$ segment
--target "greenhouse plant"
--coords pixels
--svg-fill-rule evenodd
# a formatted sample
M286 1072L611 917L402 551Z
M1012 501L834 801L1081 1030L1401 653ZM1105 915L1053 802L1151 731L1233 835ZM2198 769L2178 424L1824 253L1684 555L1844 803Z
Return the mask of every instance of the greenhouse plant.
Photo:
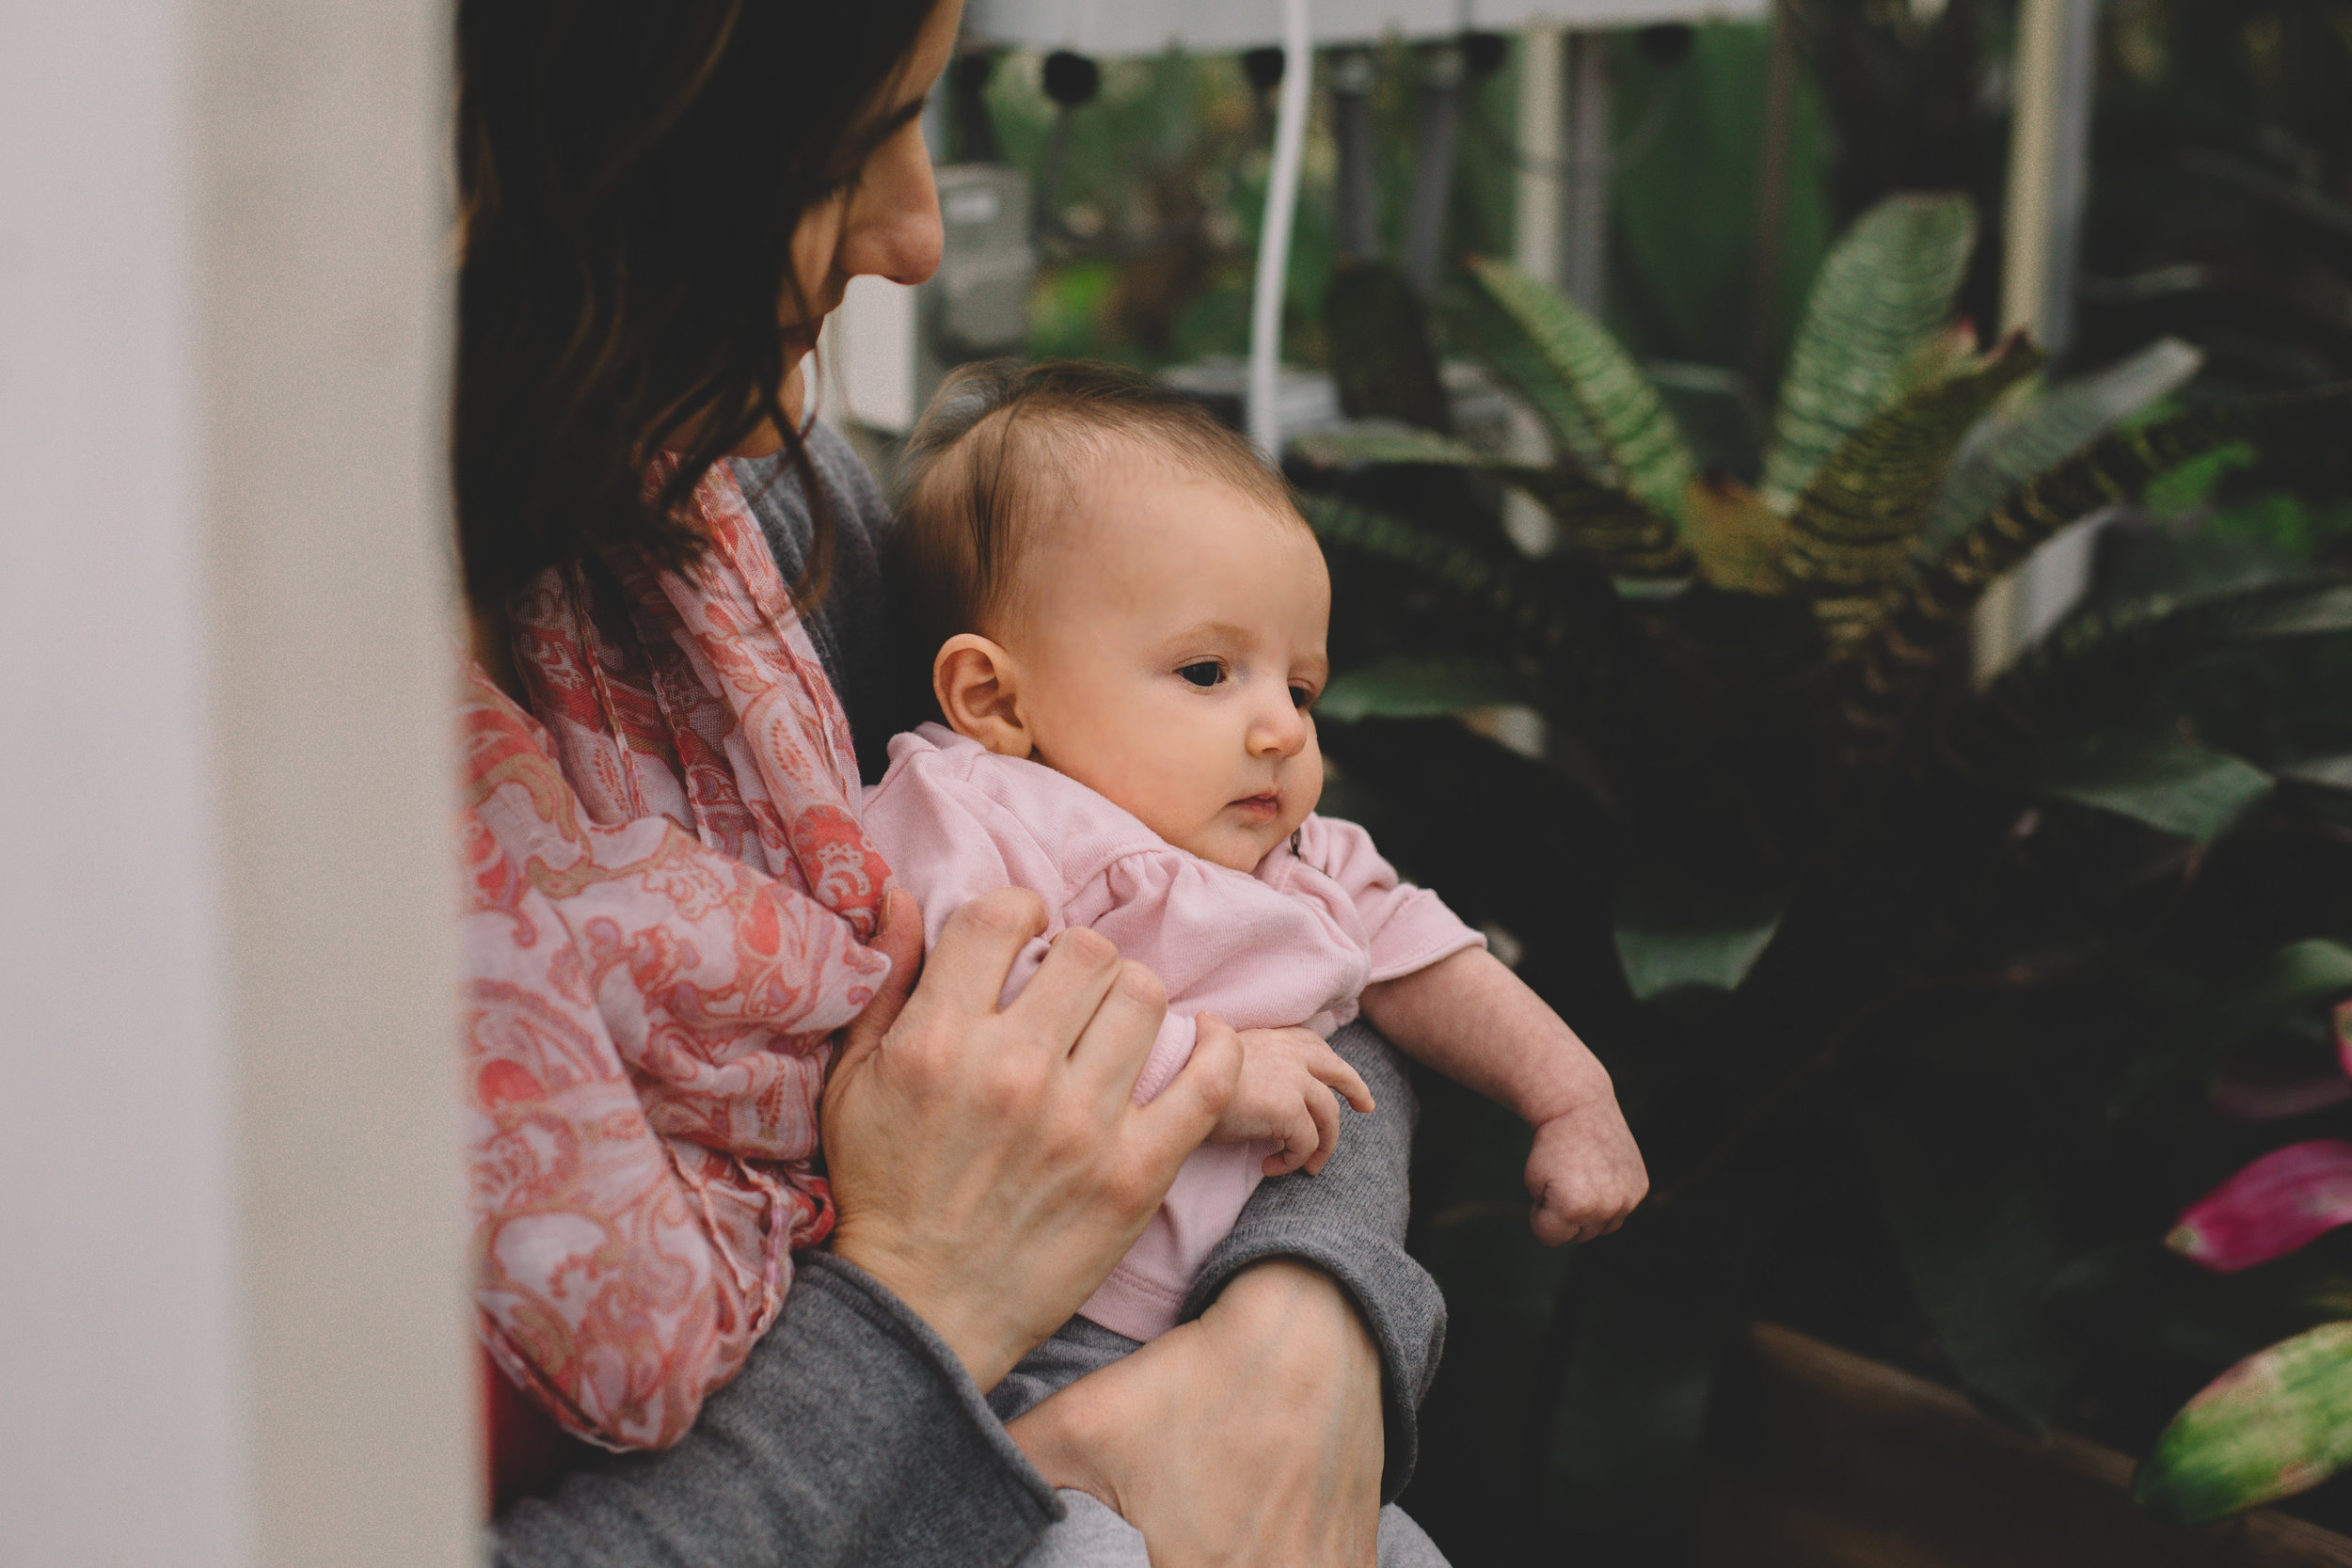
M1672 1560L1688 1551L1713 1372L1741 1321L1765 1313L1951 1381L1998 1418L2039 1433L2059 1422L2149 1458L2140 1496L2177 1517L2206 1520L2319 1481L2352 1456L2352 1259L2312 1238L2352 1213L2352 1122L2327 1012L2352 987L2352 580L2312 568L2110 583L1987 677L1971 673L1968 627L1987 590L2058 531L2220 467L2283 468L2352 430L2352 388L2213 402L2184 395L2199 356L2166 340L2091 377L2045 386L2042 352L2021 333L1986 344L1952 309L1977 235L1965 198L1904 195L1871 208L1831 251L1799 325L1754 482L1701 467L1641 367L1574 304L1502 261L1470 259L1442 347L1482 362L1544 425L1542 457L1454 437L1417 302L1372 274L1334 280L1331 352L1355 422L1297 439L1290 455L1340 580L1339 675L1320 709L1338 799L1489 933L1612 1067L1658 1183L1626 1231L1563 1259L1524 1236L1514 1130L1433 1085L1417 1164L1416 1244L1446 1284L1457 1327L1414 1510L1462 1557L1580 1538L1604 1560ZM2259 1166L2192 1209L2255 1152L2285 1141L2300 1162L2285 1177ZM1504 526L1506 492L1541 506L1557 543Z

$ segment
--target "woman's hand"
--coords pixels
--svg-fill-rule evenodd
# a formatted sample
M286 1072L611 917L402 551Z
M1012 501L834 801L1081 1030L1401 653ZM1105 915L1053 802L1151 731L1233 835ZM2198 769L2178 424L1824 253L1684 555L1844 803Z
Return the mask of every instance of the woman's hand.
M1008 1430L1049 1481L1097 1496L1143 1532L1154 1568L1221 1564L1246 1568L1374 1568L1384 1450L1381 1371L1377 1350L1350 1301L1329 1277L1304 1263L1277 1259L1237 1275L1202 1318L1171 1330L1132 1354L1067 1386L1009 1424Z
M1151 972L1120 958L1108 940L1084 928L1062 931L1031 982L1009 1008L995 1006L1014 959L1045 925L1037 895L1009 888L973 900L950 918L926 964L921 954L922 922L912 897L892 892L875 942L895 960L892 980L862 1017L845 1030L822 1106L822 1142L840 1215L834 1250L873 1275L941 1336L984 1390L1070 1317L1140 1233L1187 1155L1202 1142L1233 1092L1240 1047L1230 1028L1202 1026L1189 1062L1148 1106L1135 1107L1130 1096L1165 1011L1165 991Z

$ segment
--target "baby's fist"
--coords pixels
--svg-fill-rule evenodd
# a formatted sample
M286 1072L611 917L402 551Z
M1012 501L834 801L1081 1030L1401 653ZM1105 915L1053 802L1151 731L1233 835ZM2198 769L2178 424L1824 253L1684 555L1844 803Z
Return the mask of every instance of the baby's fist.
M1649 1184L1645 1164L1613 1095L1605 1095L1540 1124L1525 1172L1526 1186L1534 1202L1530 1223L1537 1238L1548 1245L1584 1242L1615 1231L1647 1194Z

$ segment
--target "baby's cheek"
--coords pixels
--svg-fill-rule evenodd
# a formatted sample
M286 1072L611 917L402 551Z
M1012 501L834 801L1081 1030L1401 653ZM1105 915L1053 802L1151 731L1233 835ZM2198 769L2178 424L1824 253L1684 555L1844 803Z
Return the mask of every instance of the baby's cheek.
M1285 780L1284 800L1287 828L1295 829L1316 808L1324 784L1324 768L1318 745L1311 730L1307 745L1290 766L1290 777Z

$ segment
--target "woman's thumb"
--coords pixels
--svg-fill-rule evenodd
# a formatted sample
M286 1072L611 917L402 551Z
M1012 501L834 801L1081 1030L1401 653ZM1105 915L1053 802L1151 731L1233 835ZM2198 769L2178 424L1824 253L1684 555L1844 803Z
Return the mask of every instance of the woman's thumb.
M887 891L875 935L869 945L891 959L891 970L864 1011L841 1031L839 1058L845 1060L876 1047L907 1003L922 965L924 928L918 904L904 889L894 886Z

